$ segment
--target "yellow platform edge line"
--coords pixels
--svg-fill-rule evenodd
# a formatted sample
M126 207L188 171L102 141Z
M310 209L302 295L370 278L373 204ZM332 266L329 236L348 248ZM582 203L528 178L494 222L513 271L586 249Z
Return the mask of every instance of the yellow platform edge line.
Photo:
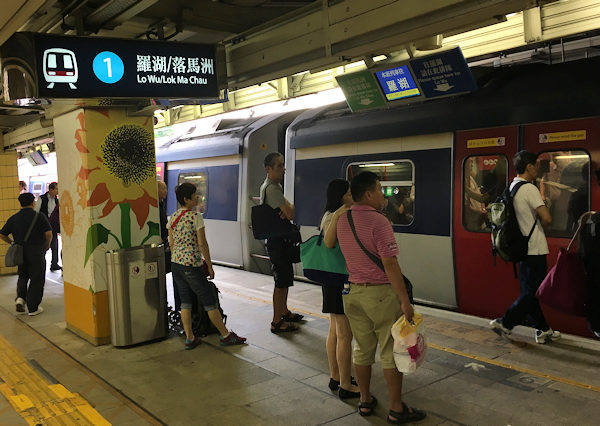
M12 404L17 410L19 412L25 411L29 409L34 407L34 404L32 402L26 395L22 394L17 394L19 395L14 395L9 397L9 400Z
M600 387L580 382L570 379L541 372L531 369L517 366L507 363L471 354L454 349L437 345L433 343L428 343L429 347L464 357L472 359L489 364L498 366L527 374L551 380L557 382L597 392L600 392Z
M0 377L4 383L0 383L0 392L7 400L15 410L29 424L65 424L70 414L74 415L80 420L86 420L95 425L111 425L85 399L67 389L61 384L50 384L32 367L18 350L8 342L4 336L0 335L0 351L3 355L3 360L0 364ZM72 424L78 424L73 419ZM62 417L62 421L56 417Z
M584 389L600 392L600 387L553 375L499 361L464 352L454 349L438 345L434 343L428 342L430 348L450 353L467 358L476 360L531 375L548 379L557 382ZM237 292L225 289L220 289L221 292L231 294L246 299L261 302L267 304L272 305L272 301L252 296L248 296ZM318 318L329 319L329 316L321 313L317 313L289 306L291 310L301 312Z
M48 388L56 395L60 398L67 399L72 398L76 395L66 389L62 384L55 384L51 385L48 385Z

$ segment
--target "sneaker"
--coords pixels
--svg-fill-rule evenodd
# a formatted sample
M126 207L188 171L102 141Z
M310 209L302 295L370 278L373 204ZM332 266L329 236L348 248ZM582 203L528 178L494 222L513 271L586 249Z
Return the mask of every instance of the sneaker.
M225 337L221 336L220 337L220 346L240 345L245 343L247 339L245 337L241 337L232 331L230 331L229 335Z
M551 329L551 328L545 331L544 331L536 329L535 332L535 339L536 343L540 344L544 344L549 343L553 341L559 340L561 337L561 333L557 331L555 331Z
M15 300L16 311L17 313L22 314L26 313L25 304L25 302L23 298L19 297Z
M193 349L203 342L201 340L200 338L196 336L193 340L186 339L185 346L185 350L189 350Z
M600 331L594 331L594 335L598 338L600 339Z
M29 312L28 315L31 316L35 316L40 314L44 311L42 307L40 306L38 306L37 310L32 312Z
M511 334L511 330L503 326L502 319L500 318L496 318L498 319L491 320L489 324L492 330L500 336L502 337L506 337L510 335Z

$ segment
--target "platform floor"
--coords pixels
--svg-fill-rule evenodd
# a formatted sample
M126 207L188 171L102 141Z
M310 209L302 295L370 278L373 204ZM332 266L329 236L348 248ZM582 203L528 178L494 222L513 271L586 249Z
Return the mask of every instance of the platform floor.
M335 425L384 424L388 408L384 381L379 364L373 368L372 392L380 401L374 416L365 419L357 414L357 399L342 401L326 387L329 379L325 347L328 319L321 311L321 292L319 286L298 282L290 290L289 307L306 315L301 332L278 336L270 333L272 277L217 266L215 281L223 294L222 305L228 317L228 326L248 339L248 346L219 347L217 335L206 337L203 344L191 351L183 351L184 339L176 335L162 341L123 349L108 346L94 347L65 328L62 281L60 273L48 272L42 314L34 317L16 316L14 310L16 276L0 277L0 424L100 424L129 425L158 424L181 425ZM404 377L404 398L407 403L427 411L428 417L420 425L596 425L600 416L600 342L571 336L549 345L537 345L533 340L532 329L517 327L514 341L503 340L487 328L488 320L425 307L417 307L425 316L430 347L425 363L416 373Z

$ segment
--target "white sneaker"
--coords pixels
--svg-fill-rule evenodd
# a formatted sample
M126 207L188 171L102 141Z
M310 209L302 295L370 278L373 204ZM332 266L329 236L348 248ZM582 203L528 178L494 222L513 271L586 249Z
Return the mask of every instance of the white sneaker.
M33 316L41 314L44 311L42 307L40 306L39 305L37 310L33 312L29 312L28 314L29 316Z
M15 300L16 312L19 314L25 314L26 312L25 306L25 302L23 298L19 297Z
M555 331L551 329L551 328L545 331L544 331L536 329L535 332L535 339L536 343L540 344L544 344L549 343L553 341L559 340L561 337L561 333L557 331Z
M503 337L507 337L511 334L511 330L503 326L503 324L500 318L496 318L498 319L491 320L489 324L492 330L500 336Z

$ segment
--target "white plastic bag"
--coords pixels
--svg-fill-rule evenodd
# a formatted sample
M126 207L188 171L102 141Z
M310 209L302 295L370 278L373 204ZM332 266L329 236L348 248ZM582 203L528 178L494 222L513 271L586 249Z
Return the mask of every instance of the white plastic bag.
M392 327L391 332L394 339L393 353L395 362L398 370L404 373L412 373L421 365L424 360L427 346L426 342L422 314L415 312L413 318L413 324L406 321L405 316L401 316Z

